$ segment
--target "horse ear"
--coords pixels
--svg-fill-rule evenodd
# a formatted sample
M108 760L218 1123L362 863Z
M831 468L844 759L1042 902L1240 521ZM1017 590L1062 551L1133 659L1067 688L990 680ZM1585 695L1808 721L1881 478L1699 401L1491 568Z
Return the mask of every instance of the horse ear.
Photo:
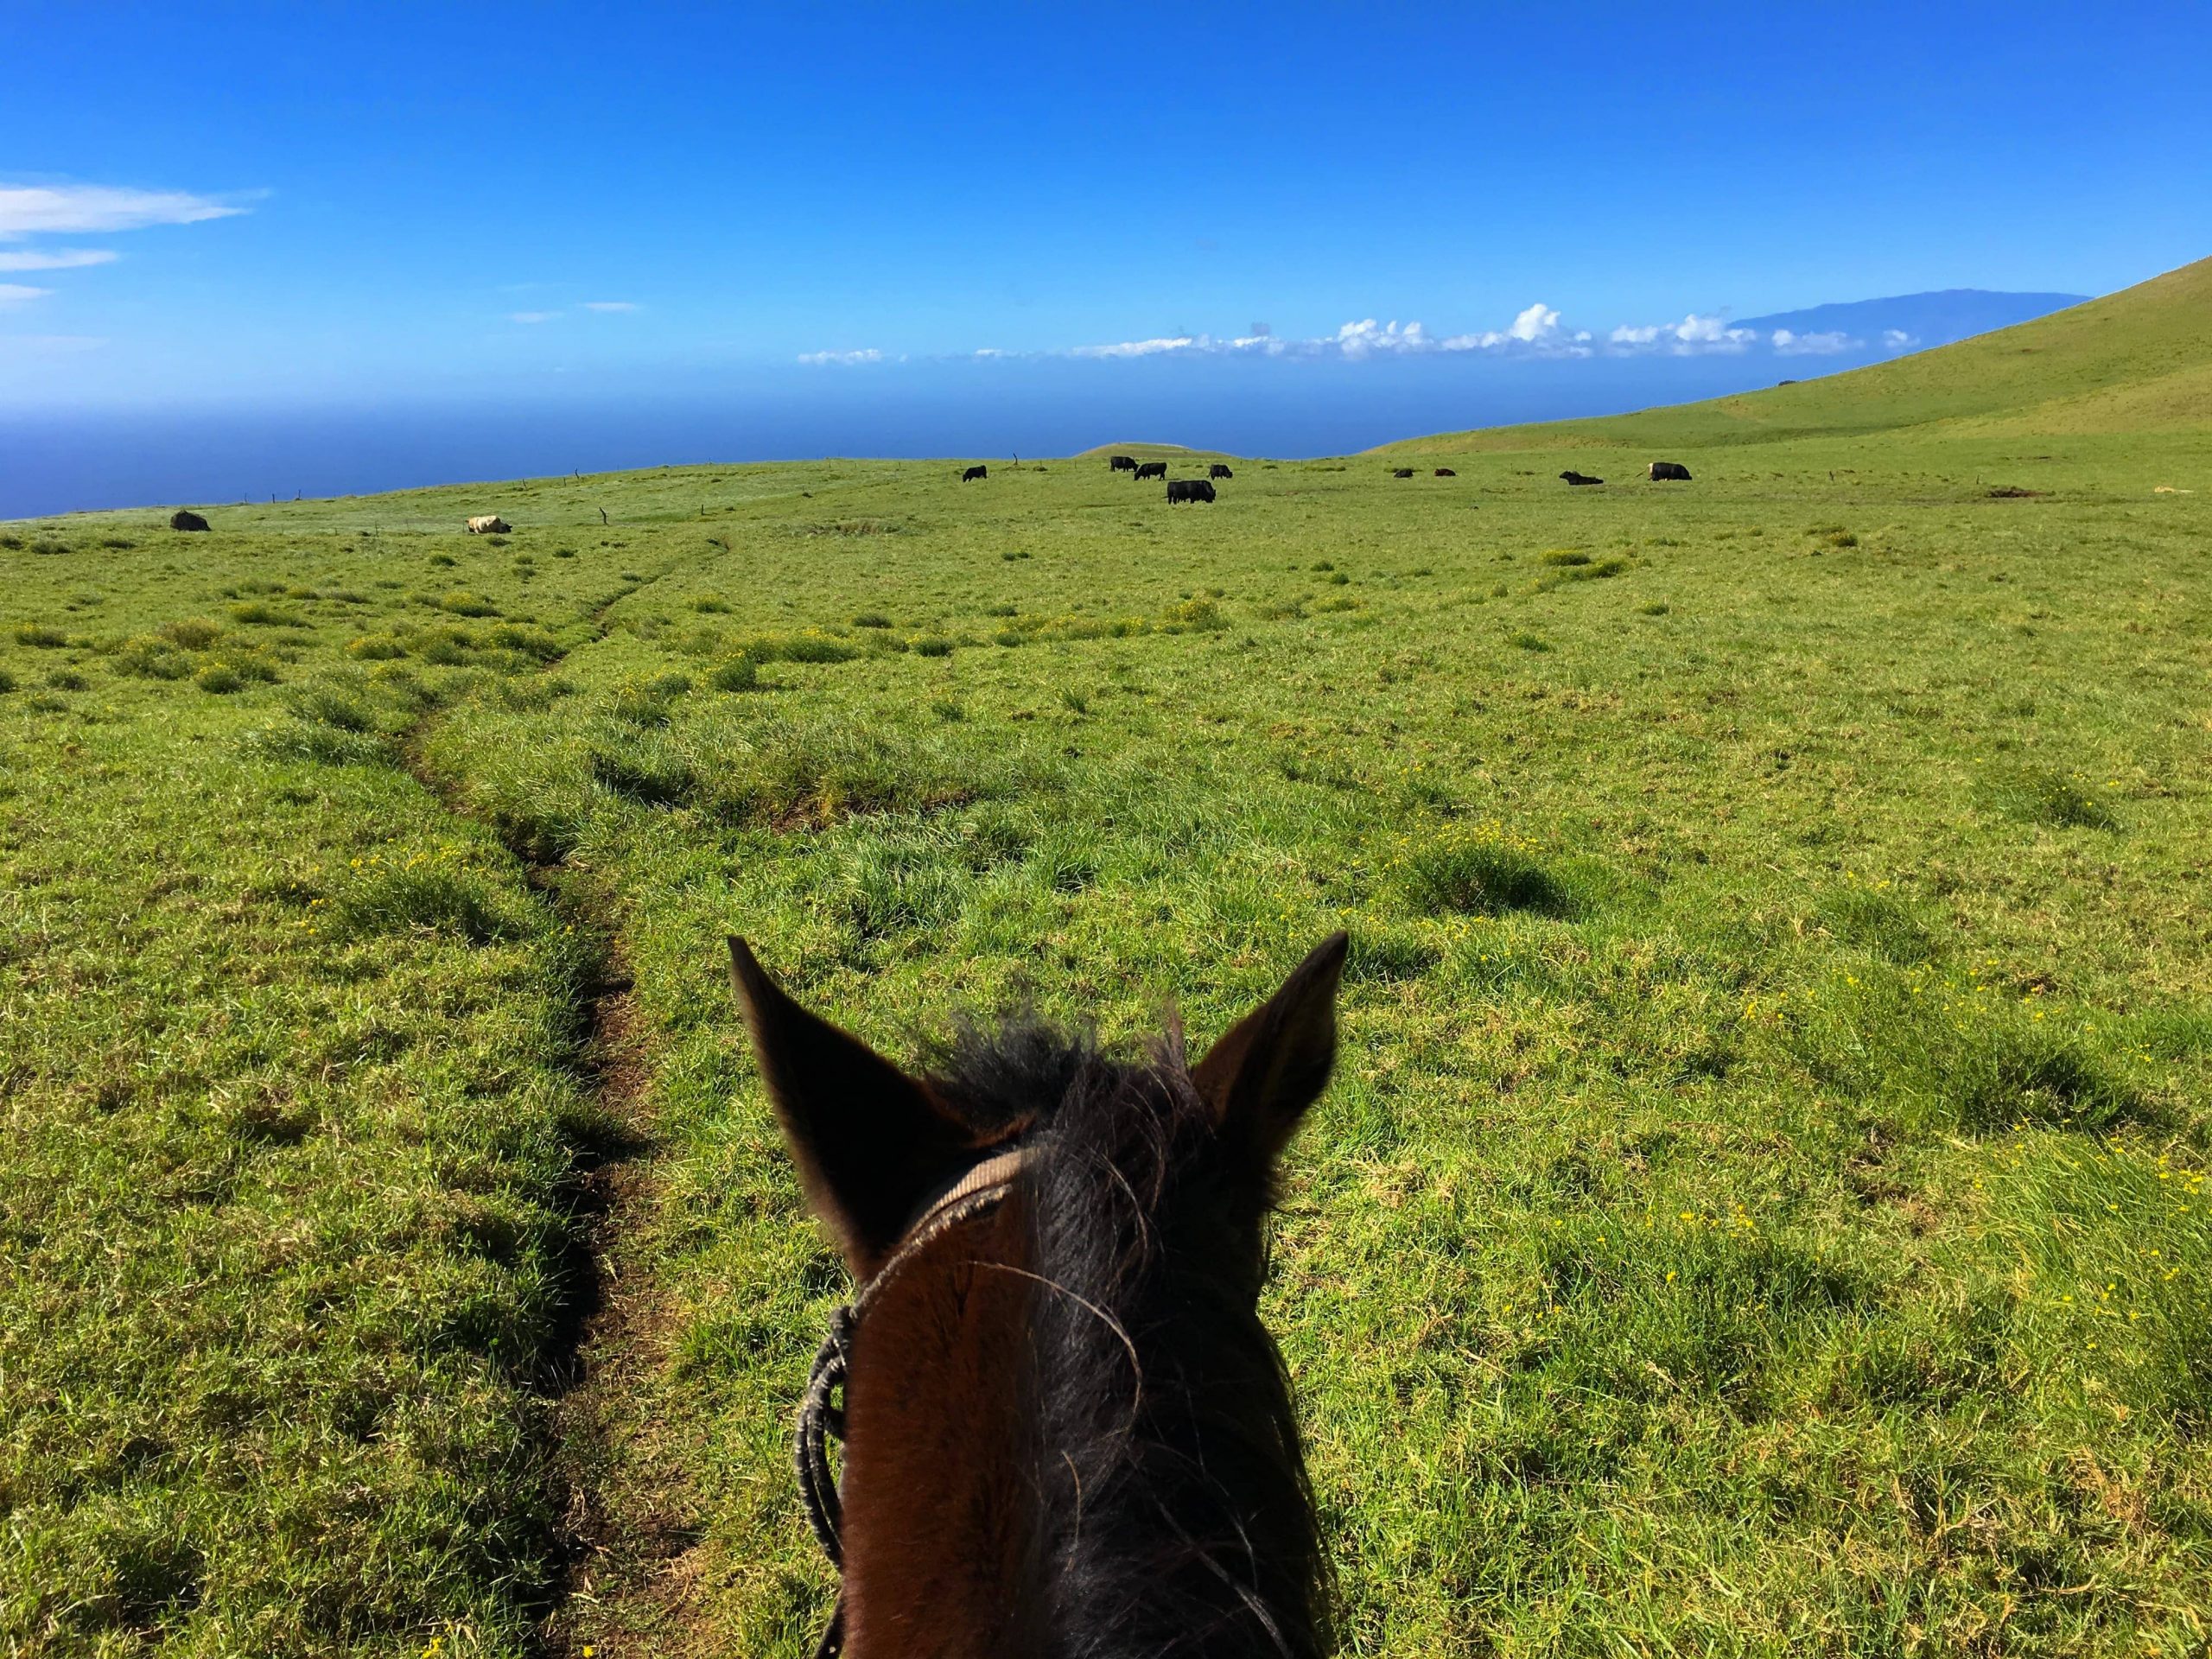
M760 1065L810 1206L835 1235L855 1277L871 1277L896 1245L921 1203L972 1162L973 1136L941 1109L922 1085L853 1036L801 1007L767 975L741 938L729 938L733 983L747 1020Z
M1199 1094L1213 1109L1223 1135L1244 1141L1263 1166L1270 1168L1328 1081L1337 1051L1335 1000L1349 940L1341 931L1325 940L1299 965L1268 1001L1243 1018L1219 1039L1191 1074Z

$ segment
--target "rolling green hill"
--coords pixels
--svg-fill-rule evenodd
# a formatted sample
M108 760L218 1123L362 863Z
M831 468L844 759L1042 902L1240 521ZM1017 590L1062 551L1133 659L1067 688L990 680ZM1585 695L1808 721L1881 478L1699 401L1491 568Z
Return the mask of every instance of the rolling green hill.
M1134 1046L1175 1006L1202 1046L1333 929L1351 933L1337 1077L1291 1152L1262 1306L1294 1382L1351 1659L1712 1653L2125 1658L2203 1654L2212 1557L2212 930L2196 898L2212 849L2203 689L2212 671L2205 265L2008 332L1804 386L1622 418L1436 437L1400 448L1455 464L1242 461L1212 505L1173 508L1093 456L961 478L945 461L696 466L207 510L204 535L147 509L0 526L0 1656L277 1654L477 1659L815 1652L836 1584L804 1523L787 1446L792 1408L845 1276L805 1210L722 976L734 931L823 1011L900 1057L963 1010L1032 1006ZM1686 459L1694 486L1646 485L1635 461ZM1571 460L1617 482L1569 490L1551 475Z
M1490 429L1402 441L1370 453L1427 454L1618 445L1699 447L1896 432L1921 437L2212 433L2212 260L2208 258L2120 292L2018 326L1852 372L1722 398L1605 418Z

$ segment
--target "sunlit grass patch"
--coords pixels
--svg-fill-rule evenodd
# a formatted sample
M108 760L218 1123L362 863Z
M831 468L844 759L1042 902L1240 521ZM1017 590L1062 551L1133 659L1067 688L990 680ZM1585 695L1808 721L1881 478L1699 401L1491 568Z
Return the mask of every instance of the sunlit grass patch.
M1034 774L1020 753L1002 746L954 742L955 732L941 725L924 734L904 731L864 731L817 719L778 719L738 733L708 728L690 739L693 770L701 780L699 801L730 822L782 827L823 825L858 815L939 810L1004 791Z
M156 634L129 639L115 652L111 660L118 673L152 680L179 680L194 672L194 660L168 640Z
M1408 849L1396 868L1408 903L1426 914L1497 916L1516 912L1557 918L1572 918L1586 908L1585 897L1572 882L1555 874L1540 856L1537 844L1491 826L1450 832Z
M288 694L285 703L297 718L346 733L361 734L376 730L378 722L374 709L361 696L327 682L298 686Z
M641 804L664 807L682 804L691 798L697 783L689 766L679 757L659 747L631 742L618 748L594 746L588 757L591 777L603 788Z
M329 904L330 926L339 936L402 933L416 931L446 933L476 946L520 936L527 924L512 911L512 903L473 871L425 861L391 865L374 860L341 888Z
M718 664L706 675L706 683L710 689L723 692L741 692L754 690L760 685L759 660L748 655L734 658Z
M181 649L197 652L206 650L215 643L223 632L219 625L210 619L195 617L175 620L164 624L159 631L162 635Z
M2050 767L1999 771L1986 781L1981 792L1986 804L2013 817L2059 828L2118 829L2120 821L2101 799L2089 791L2080 774L2068 774Z
M1886 889L1886 881L1881 888L1856 883L1826 895L1820 905L1823 922L1837 938L1872 951L1894 963L1906 967L1926 962L1936 951L1936 938L1909 904Z
M1942 1063L1944 1091L1965 1127L1985 1133L2023 1123L2099 1131L2143 1119L2149 1109L2140 1094L2079 1039L2056 1029L2037 1011L1985 1014L1958 1033L1946 1046Z
M377 765L387 759L384 746L373 737L320 725L294 722L256 730L244 740L249 751L266 760L305 761L330 766Z
M786 663L810 664L832 664L854 661L862 654L859 647L816 629L786 632L760 633L741 638L734 642L737 652L760 664Z

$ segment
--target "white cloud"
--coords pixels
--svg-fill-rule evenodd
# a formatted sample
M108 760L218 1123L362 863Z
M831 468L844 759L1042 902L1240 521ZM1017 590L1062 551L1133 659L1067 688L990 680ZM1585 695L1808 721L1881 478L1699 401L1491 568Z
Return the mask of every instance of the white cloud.
M1889 328L1883 332L1883 344L1885 349L1893 352L1901 352L1916 348L1919 344L1917 338L1901 329Z
M13 283L0 283L0 305L10 305L25 302L49 296L54 290L44 288Z
M92 249L60 249L43 252L35 251L12 252L0 251L0 271L22 271L76 269L111 263L118 257L113 251Z
M1831 355L1857 347L1864 343L1840 330L1800 334L1786 328L1777 328L1771 334L1772 347L1777 355Z
M1356 361L1375 353L1418 353L1434 348L1438 344L1417 320L1401 326L1395 320L1380 327L1373 318L1342 325L1332 343L1345 357Z
M190 224L245 213L245 207L190 193L149 191L107 186L74 185L67 186L0 186L0 240L36 234L64 234L124 231L156 226Z
M637 312L641 308L635 302L625 301L584 302L582 308L596 313L615 314Z
M1759 338L1756 330L1729 327L1722 318L1691 313L1679 323L1652 326L1618 326L1610 334L1611 345L1628 350L1643 350L1656 346L1675 355L1743 353Z
M1538 302L1517 315L1508 333L1510 338L1527 343L1535 343L1548 339L1558 330L1560 313Z
M1373 358L1484 352L1525 357L1589 358L1603 351L1618 356L1656 351L1673 355L1739 354L1765 346L1779 355L1829 355L1860 348L1866 343L1840 331L1802 334L1782 328L1769 334L1731 324L1722 316L1689 313L1678 322L1654 325L1619 325L1603 336L1564 326L1560 309L1537 301L1522 308L1502 328L1439 336L1421 321L1382 321L1371 317L1344 322L1332 335L1281 339L1265 323L1253 323L1243 336L1190 333L1034 352L982 348L967 354L976 358L1069 358L1097 360L1180 356L1243 354L1307 359L1336 356L1355 363ZM883 361L881 353L868 352L806 353L798 360L811 364ZM1892 330L1884 339L1890 350L1904 350L1918 343Z
M541 324L556 319L562 315L557 311L524 311L511 314L509 320L516 324L531 325Z
M1074 347L1070 354L1077 357L1103 359L1128 359L1197 350L1203 351L1211 349L1213 343L1209 336L1183 335L1122 342L1109 345Z

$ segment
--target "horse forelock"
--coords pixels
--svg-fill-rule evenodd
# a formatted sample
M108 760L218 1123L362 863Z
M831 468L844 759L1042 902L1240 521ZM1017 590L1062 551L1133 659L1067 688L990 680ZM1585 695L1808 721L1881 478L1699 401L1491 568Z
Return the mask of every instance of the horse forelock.
M1090 1036L1020 1020L959 1031L940 1052L929 1086L984 1136L1019 1132L1026 1149L1020 1178L1033 1296L1028 1347L1033 1374L1020 1394L1032 1418L1014 1437L1036 1495L1033 1599L1019 1622L1048 1635L1048 1653L1095 1659L1173 1655L1311 1656L1326 1646L1325 1573L1287 1376L1257 1311L1270 1172L1241 1166L1217 1135L1213 1112L1195 1090L1175 1031L1142 1063L1106 1057Z

